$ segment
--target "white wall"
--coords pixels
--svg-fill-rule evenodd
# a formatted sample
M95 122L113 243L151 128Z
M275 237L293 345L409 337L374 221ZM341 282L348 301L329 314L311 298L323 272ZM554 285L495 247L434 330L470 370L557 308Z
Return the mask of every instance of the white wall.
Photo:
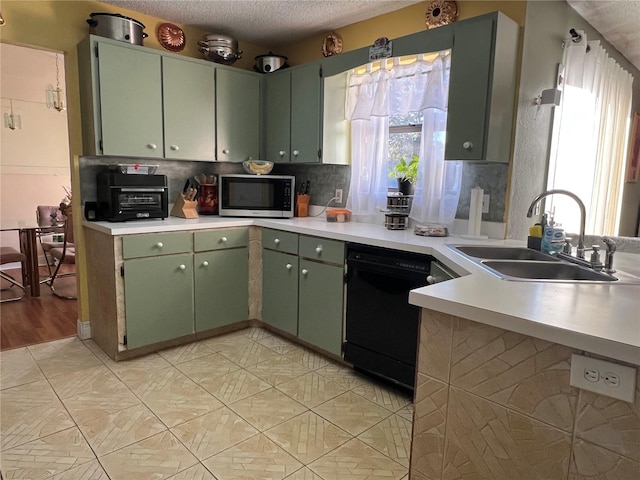
M56 86L56 53L37 49L0 43L0 89L2 118L0 128L0 219L5 220L34 220L37 205L58 205L65 196L64 187L69 188L71 184L67 115L66 111L60 112L47 106L46 90L49 85ZM16 232L1 232L0 244L20 248ZM21 128L9 129L5 122L5 114L10 114L12 107L14 115L20 115ZM58 54L59 83L65 90L64 63L64 54Z

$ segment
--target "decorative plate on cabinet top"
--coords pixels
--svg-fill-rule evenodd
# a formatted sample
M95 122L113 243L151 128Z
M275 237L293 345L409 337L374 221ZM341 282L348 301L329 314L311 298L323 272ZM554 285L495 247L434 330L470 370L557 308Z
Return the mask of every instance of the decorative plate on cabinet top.
M454 22L458 19L459 13L458 7L456 1L444 0L434 0L429 3L425 17L425 21L427 29L430 29L445 25Z
M161 46L166 49L173 52L178 52L184 49L186 42L185 35L182 29L176 25L169 23L163 23L158 26L157 35L158 40Z
M340 35L336 33L331 33L324 38L322 46L322 52L325 57L333 55L342 53L343 49L343 41Z

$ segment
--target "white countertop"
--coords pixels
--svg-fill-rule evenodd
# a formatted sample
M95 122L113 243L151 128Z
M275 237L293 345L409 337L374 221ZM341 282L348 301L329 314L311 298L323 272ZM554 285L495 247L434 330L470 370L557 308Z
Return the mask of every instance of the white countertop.
M438 238L414 235L412 230L389 230L380 225L351 222L347 223L327 223L324 218L264 219L201 216L197 219L188 220L171 217L164 220L146 220L117 223L84 221L83 225L111 235L119 235L246 226L252 225L323 237L432 255L462 277L411 291L409 301L414 305L450 314L635 364L640 366L640 285L620 284L588 284L508 281L497 278L446 245L459 244L525 245L522 241L499 240L469 240L454 236ZM640 277L640 256L616 252L614 263L617 269Z

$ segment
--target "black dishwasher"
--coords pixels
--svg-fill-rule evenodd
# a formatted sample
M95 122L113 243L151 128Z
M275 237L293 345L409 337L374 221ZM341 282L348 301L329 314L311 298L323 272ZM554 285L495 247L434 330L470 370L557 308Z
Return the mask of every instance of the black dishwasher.
M432 256L357 244L347 244L347 270L346 333L344 347L344 359L356 368L376 375L410 389L414 388L419 318L419 308L408 303L408 295L410 290L453 277L443 278L439 267L437 276L430 273L434 260Z

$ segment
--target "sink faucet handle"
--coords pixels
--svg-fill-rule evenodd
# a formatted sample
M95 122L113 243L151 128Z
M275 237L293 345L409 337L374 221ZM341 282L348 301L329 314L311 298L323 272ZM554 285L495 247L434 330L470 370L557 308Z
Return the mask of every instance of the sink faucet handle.
M599 252L600 248L600 245L593 245L591 246L592 250L591 257L590 256L590 261L592 268L601 268L602 264L600 260L600 256Z
M570 237L565 237L565 243L563 249L563 253L568 254L570 255L572 251L572 247L571 242L572 238Z

